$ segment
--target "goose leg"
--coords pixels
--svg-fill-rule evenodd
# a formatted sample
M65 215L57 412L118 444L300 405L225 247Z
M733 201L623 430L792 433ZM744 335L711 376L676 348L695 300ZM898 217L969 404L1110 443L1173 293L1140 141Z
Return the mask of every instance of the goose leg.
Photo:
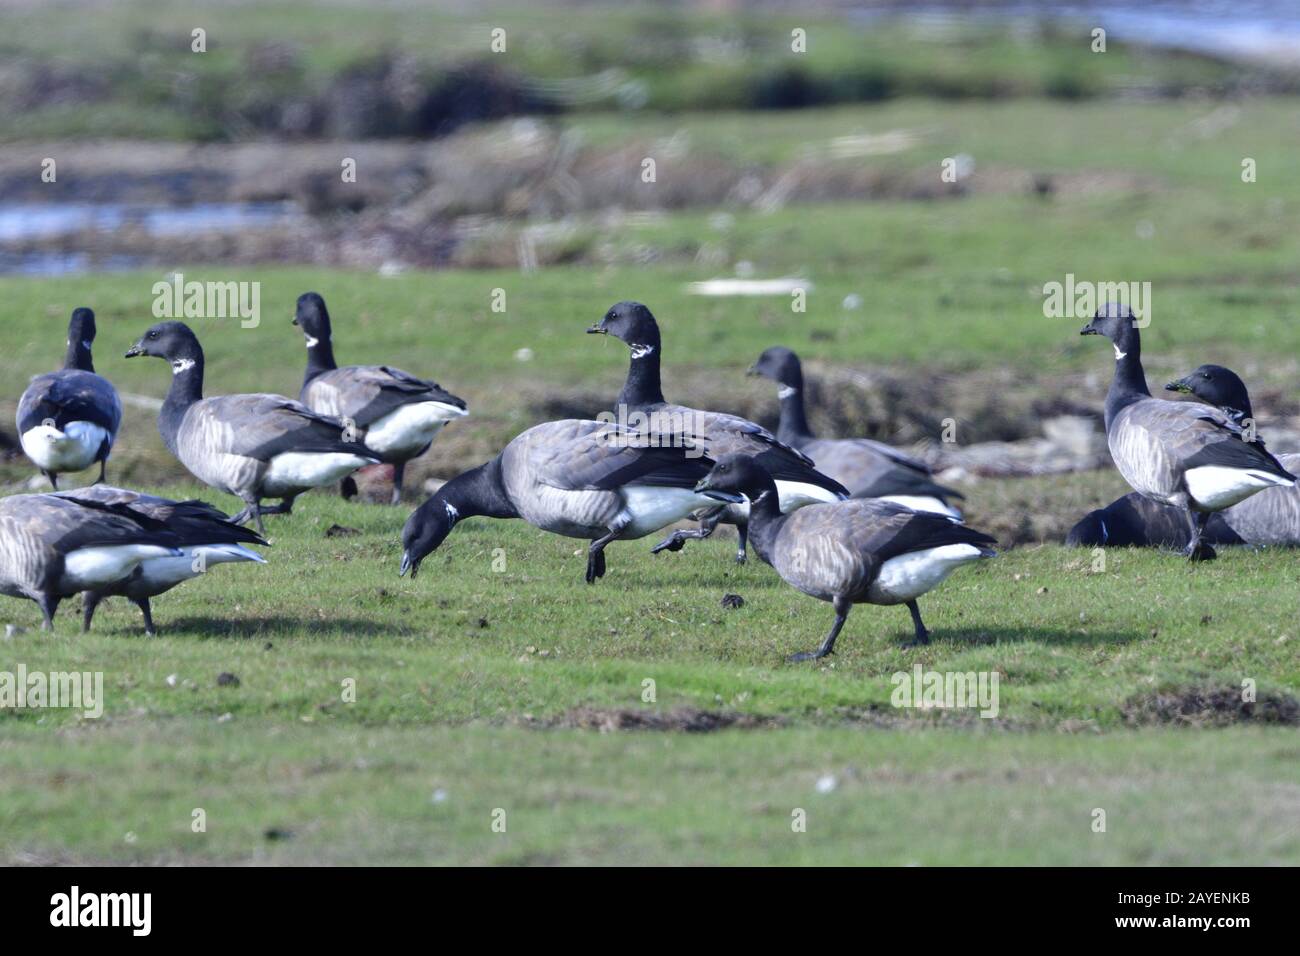
M836 613L835 621L829 633L815 652L802 652L795 654L787 659L791 662L799 662L819 659L833 653L833 647L846 620L851 606L851 602L838 598L833 603Z
M42 470L42 474L49 480L54 491L58 491L57 474L53 472L45 470Z
M255 521L259 534L265 536L265 528L262 519L263 510L260 505L260 499L256 497L244 498L246 507L237 515L230 520L235 524L245 524L251 520Z
M747 539L748 533L747 524L737 524L738 542L738 548L735 561L739 564L745 564L747 557Z
M146 597L137 599L133 598L131 600L141 611L143 616L146 635L151 637L156 636L156 631L151 614L150 600Z
M42 630L53 630L53 618L61 599L60 597L46 593L41 593L36 600L41 609L43 615Z
M396 506L400 504L402 495L406 462L398 462L394 465L393 482L394 484L391 501L391 506Z
M340 494L345 500L349 500L355 497L358 493L358 488L355 481L351 476L346 476L340 483Z
M284 497L278 505L270 506L259 506L260 513L264 515L268 515L291 514L293 505L297 496L293 495Z
M106 458L100 460L100 471L98 479L96 480L95 484L102 484L106 482Z
M698 529L674 531L671 535L652 548L651 553L656 554L663 550L678 551L684 547L686 541L694 539L702 540L708 538L716 528L721 519L723 513L723 509L718 509L715 514L706 516L700 520Z
M904 647L913 647L929 644L929 632L923 623L919 609L915 599L907 601L907 606L910 611L915 630L915 635L913 640L904 644Z
M1187 512L1191 531L1190 541L1182 553L1191 561L1203 561L1214 560L1217 556L1215 549L1202 540L1207 522L1210 516L1209 512L1202 512L1194 511L1189 507Z
M100 595L95 592L87 591L82 593L83 609L83 624L82 629L83 633L90 631L93 617L98 605L102 599Z
M606 535L593 541L589 547L589 555L586 576L586 583L591 584L596 580L604 576L606 567L605 558L603 552L605 547L623 531L623 525L610 530Z

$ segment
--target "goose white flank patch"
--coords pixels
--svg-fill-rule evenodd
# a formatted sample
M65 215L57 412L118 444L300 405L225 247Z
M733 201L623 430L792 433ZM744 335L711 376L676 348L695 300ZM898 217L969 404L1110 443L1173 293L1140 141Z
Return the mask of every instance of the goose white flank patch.
M447 482L409 517L402 532L403 554L400 574L417 575L421 562L441 545L457 522L473 516L521 518L536 527L560 535L589 540L586 580L589 585L606 573L604 550L611 541L641 538L715 502L693 488L706 475L713 462L677 435L641 434L614 423L571 419L535 425L512 440L496 458Z
M926 593L939 585L955 570L962 565L987 557L986 551L970 544L961 543L941 546L894 557L885 561L867 593L872 603L883 605L904 603Z
M350 422L359 434L359 440L382 461L393 465L394 485L391 501L395 506L401 500L406 464L425 453L447 423L468 414L466 402L435 383L387 365L338 367L334 357L331 319L323 297L310 291L298 298L293 322L303 330L308 358L299 400L314 411ZM345 482L345 495L354 486Z
M178 549L153 545L130 544L81 548L65 555L61 587L73 592L103 588L131 574L141 562L151 558L164 558L179 555Z
M358 468L380 461L378 455L359 442L342 420L313 411L305 405L279 395L257 393L204 398L204 353L194 333L183 323L170 321L151 326L126 354L127 358L144 355L165 359L173 370L171 385L159 415L159 431L169 450L200 480L213 487L242 498L246 508L232 519L237 525L251 519L264 534L263 514L290 514L295 497L309 489L336 482ZM260 503L264 497L281 498L281 504L270 509Z
M759 557L776 570L782 579L803 593L833 604L836 616L832 628L816 651L795 654L791 661L813 660L831 654L853 604L907 605L914 628L913 645L930 641L916 599L941 584L957 567L995 556L993 538L946 516L912 510L878 499L857 499L810 505L785 515L779 508L775 481L753 456L728 455L721 457L695 490L727 500L738 493L750 501L750 538Z
M662 431L683 431L702 439L705 454L712 458L731 453L753 454L776 480L783 510L788 511L819 501L839 500L848 496L848 489L816 468L812 460L757 424L742 417L667 403L663 396L660 375L663 345L657 321L645 305L634 302L621 302L613 306L587 333L612 335L627 344L631 359L625 384L616 401L614 413L618 420L636 428L638 421L648 422L648 429ZM687 540L708 538L720 522L736 525L740 537L736 558L740 563L746 559L746 532L749 507L743 503L715 505L701 512L698 529L676 531L653 548L654 553L680 550Z
M876 498L897 503L914 510L932 512L960 519L961 513L949 503L964 497L960 492L935 483L930 468L921 461L883 443L867 439L820 439L815 436L808 423L804 399L805 387L802 365L797 355L788 348L776 346L764 350L748 373L761 376L777 383L780 415L776 438L812 458L818 470L845 486L854 498Z
M96 463L100 464L99 482L105 479L107 462L121 422L121 401L115 389L106 379L94 373L92 348L96 333L94 312L87 308L77 308L72 314L68 329L64 367L60 370L34 377L19 400L16 421L20 444L25 454L42 472L57 491L59 474L84 470Z
M111 509L132 515L140 522L156 528L165 528L175 538L177 546L162 554L147 556L132 573L104 581L83 581L83 630L89 630L98 604L109 595L125 596L142 611L147 635L156 634L150 600L183 582L200 576L221 563L265 563L265 559L244 545L266 543L260 536L231 522L225 514L200 501L177 501L120 488L100 485L55 495L88 508Z
M1183 553L1192 561L1213 559L1217 554L1205 537L1209 517L1269 488L1294 487L1297 480L1235 416L1217 407L1156 399L1151 396L1142 367L1140 333L1133 314L1127 307L1112 303L1101 308L1079 334L1106 336L1115 347L1115 372L1105 402L1105 421L1108 445L1118 470L1134 490L1153 501L1180 509L1187 520L1188 543Z

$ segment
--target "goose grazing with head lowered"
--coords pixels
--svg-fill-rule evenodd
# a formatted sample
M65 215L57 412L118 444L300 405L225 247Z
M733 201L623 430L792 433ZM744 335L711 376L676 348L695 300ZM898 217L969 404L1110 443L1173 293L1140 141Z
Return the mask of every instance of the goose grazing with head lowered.
M295 497L308 489L333 483L364 465L378 462L377 456L358 442L345 440L345 425L339 420L312 411L300 403L275 394L239 394L203 399L204 353L194 333L184 323L169 321L152 326L126 354L127 358L144 355L166 359L174 375L158 421L164 443L190 472L208 485L241 498L247 507L232 520L237 524L253 519L264 535L263 514L289 514ZM260 504L262 498L281 498L283 503L270 509Z
M1115 349L1116 369L1105 403L1105 423L1108 443L1114 463L1131 487L1148 498L1182 509L1188 523L1189 541L1184 553L1192 560L1214 559L1214 548L1202 539L1209 516L1270 487L1294 487L1297 477L1286 470L1259 442L1244 440L1242 427L1227 414L1215 408L1152 398L1147 385L1140 358L1140 335L1132 312L1122 305L1110 304L1099 310L1080 335L1106 335Z
M57 474L83 470L98 462L100 466L99 482L105 480L106 464L121 421L121 404L115 388L104 378L94 373L92 347L96 332L94 313L89 308L78 308L72 314L68 332L67 350L63 369L34 377L19 400L16 421L23 450L57 490Z
M147 560L177 558L183 556L181 536L164 524L121 504L49 494L31 494L0 498L0 593L36 601L43 613L43 629L52 627L54 614L61 600L82 591L99 591L110 588L132 575Z
M665 402L660 382L661 338L656 319L644 304L627 301L614 305L588 333L613 335L628 345L632 357L626 381L616 401L618 420L635 427L645 426L654 431L685 431L705 437L705 454L715 459L725 454L742 453L754 455L776 480L781 510L788 512L809 503L847 499L848 489L816 468L812 458L789 446L757 424L735 415L706 411ZM736 525L740 536L737 561L745 561L747 504L710 508L701 518L699 530L676 531L652 550L656 553L662 550L681 550L686 540L707 538L721 521Z
M760 375L777 383L780 412L777 439L809 456L820 471L844 485L854 498L881 498L916 510L931 511L959 518L961 514L949 504L949 499L963 499L964 494L935 483L929 466L883 443L867 439L818 439L812 434L806 418L803 392L804 382L800 360L794 352L784 347L771 347L764 351L748 372L752 375Z
M613 540L637 539L660 529L713 502L692 489L712 465L690 436L638 433L615 424L584 420L561 420L534 426L513 439L496 458L447 482L409 517L404 528L401 573L417 574L421 561L441 544L456 523L466 517L520 518L540 529L565 536L590 540L585 581L590 584L605 574L604 548Z
M856 499L826 504L813 504L786 515L778 507L776 483L756 459L745 455L727 455L720 459L696 490L730 503L743 494L750 502L750 539L761 559L773 567L786 582L807 595L832 603L836 616L831 630L817 650L793 655L792 661L817 659L830 654L853 604L907 605L915 630L914 644L928 644L929 636L915 599L938 585L958 566L995 555L992 538L944 515L918 511L877 499Z
M393 506L400 502L406 463L424 453L446 423L468 414L466 403L434 382L388 366L337 366L333 355L330 318L323 297L311 291L298 298L293 324L302 328L306 340L308 359L300 400L314 411L351 422L361 435L361 442L384 462L394 464Z
M164 526L178 537L180 553L174 556L150 557L141 562L130 575L106 587L86 591L83 595L83 631L89 631L96 608L106 596L125 596L142 611L147 636L156 635L149 599L207 571L213 565L236 562L266 563L264 557L244 546L248 544L265 545L266 541L252 531L235 524L223 513L199 500L177 501L104 485L60 493L56 496L91 505L122 506Z

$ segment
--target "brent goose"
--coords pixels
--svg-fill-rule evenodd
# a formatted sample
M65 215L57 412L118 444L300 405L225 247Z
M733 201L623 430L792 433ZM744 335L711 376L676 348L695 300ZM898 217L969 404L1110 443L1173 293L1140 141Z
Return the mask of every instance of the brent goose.
M68 332L66 356L63 369L34 377L19 401L16 420L22 448L57 490L57 474L82 470L97 462L101 465L98 481L104 481L107 461L120 424L121 404L115 388L104 378L94 373L92 347L96 332L94 312L87 308L77 308L72 314Z
M963 499L964 494L933 482L931 469L922 462L883 443L867 439L818 439L811 432L805 413L803 374L798 356L790 349L778 346L766 349L748 372L752 375L760 375L777 383L780 412L777 439L807 455L816 463L818 470L843 484L854 498L881 498L918 510L931 511L959 518L961 514L948 504L948 499Z
M715 459L727 453L753 454L777 482L780 508L787 512L812 502L829 502L849 497L846 487L816 469L811 458L786 444L757 424L735 415L700 410L665 402L660 382L661 338L657 322L648 308L639 302L623 301L613 306L587 333L613 335L628 345L631 357L627 379L616 401L630 424L635 416L643 416L651 430L672 431L683 430L706 437L706 454ZM721 521L736 525L740 536L737 561L745 561L747 503L734 506L709 508L701 517L699 530L676 531L652 550L681 550L686 540L707 538Z
M79 592L104 590L127 578L146 560L181 557L181 537L161 522L116 503L79 499L53 494L14 495L0 500L0 593L36 601L43 613L43 629L52 627L54 614L61 600Z
M177 501L104 485L61 493L57 496L77 501L123 506L165 526L180 538L180 555L148 558L140 563L132 574L104 588L86 591L83 595L83 631L89 631L96 608L105 597L117 595L126 597L142 611L146 635L153 636L156 632L151 612L150 599L204 572L212 565L236 562L266 563L263 557L243 545L268 543L255 533L231 522L225 514L201 501Z
M298 298L293 324L301 327L305 336L308 359L300 400L318 413L350 421L361 434L361 441L383 461L394 465L393 506L400 502L406 463L424 453L447 422L468 414L466 403L437 384L389 366L337 366L332 350L331 323L325 302L319 294L309 291Z
M907 605L916 631L912 644L927 644L930 636L922 621L916 598L939 585L957 566L995 555L993 538L944 515L917 511L879 499L862 499L810 505L787 515L779 511L775 481L752 456L727 454L695 489L728 502L744 494L750 501L750 537L760 558L773 567L785 581L806 594L832 603L836 614L834 625L816 652L794 654L791 661L815 660L830 654L853 604Z
M1080 335L1105 335L1115 348L1116 370L1106 400L1104 417L1109 448L1117 467L1130 486L1147 497L1183 509L1189 528L1189 542L1184 552L1192 561L1215 558L1214 548L1202 538L1209 515L1229 507L1269 487L1294 486L1296 479L1259 442L1243 440L1243 428L1219 409L1151 398L1141 364L1139 331L1129 308L1111 303L1099 310Z
M126 353L126 358L143 355L164 358L173 368L173 380L159 416L159 430L167 447L191 473L208 485L241 498L247 507L231 520L240 525L251 518L264 535L263 514L289 514L295 497L309 489L335 482L363 465L377 463L376 455L357 442L344 440L345 425L339 420L312 411L300 403L275 394L239 394L203 399L204 353L195 335L184 323L169 321L152 326ZM276 507L262 507L259 501L267 497L283 499Z
M404 528L401 574L417 572L422 560L440 545L457 522L467 517L521 518L538 528L565 536L591 540L585 580L590 584L605 573L604 549L610 541L641 538L714 502L692 490L712 465L688 436L639 433L615 424L584 420L561 420L534 426L513 439L496 458L447 482L409 517Z
M1177 508L1132 493L1086 516L1068 533L1067 544L1079 546L1126 546L1183 547L1188 543L1188 529L1184 514ZM1269 488L1209 517L1203 539L1211 544L1300 547L1300 485L1289 487ZM1247 388L1235 372L1218 365L1203 365L1190 374L1165 386L1167 390L1189 393L1218 408L1243 427L1255 420ZM1276 456L1283 467L1294 474L1300 467L1300 454Z

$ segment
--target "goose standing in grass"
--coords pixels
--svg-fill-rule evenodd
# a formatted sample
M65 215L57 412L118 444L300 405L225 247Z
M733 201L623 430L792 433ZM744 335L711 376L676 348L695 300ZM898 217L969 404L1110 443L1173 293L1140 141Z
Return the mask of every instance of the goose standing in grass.
M617 400L620 421L625 414L630 425L633 416L643 416L650 429L658 431L685 431L706 437L705 453L715 459L725 454L742 453L754 455L776 480L781 510L788 512L812 502L831 502L849 497L846 487L816 469L811 458L786 444L757 424L735 415L706 411L665 402L660 381L661 337L657 322L648 308L641 303L626 301L614 305L588 333L613 335L629 346L631 358L626 382ZM721 521L736 525L740 536L736 560L745 561L748 505L743 503L733 506L708 508L701 517L698 530L676 531L652 550L681 550L686 540L707 538Z
M104 588L83 592L83 631L89 631L96 608L106 596L125 596L142 611L146 635L154 636L156 631L152 617L150 599L206 571L213 565L237 562L266 563L264 557L244 546L268 544L259 535L230 521L225 514L201 501L177 501L109 486L97 486L61 493L57 496L83 503L122 506L166 527L180 538L179 555L147 558L138 565L132 574Z
M181 536L161 522L121 504L54 494L13 495L0 500L0 593L35 601L43 613L43 629L51 628L58 605L65 598L83 591L104 591L131 576L144 561L183 557Z
M307 490L335 482L359 468L379 459L359 442L344 440L345 427L340 420L316 413L300 403L275 394L239 394L203 399L204 353L194 333L184 323L169 321L152 326L126 354L127 358L144 355L165 359L172 367L173 379L159 416L159 429L166 446L196 478L215 488L241 498L247 507L231 520L238 525L253 519L260 533L265 535L262 514L289 514L295 497ZM279 506L262 507L262 498L282 498Z
M330 317L322 296L309 291L298 298L294 323L303 330L307 348L307 367L299 399L315 412L350 421L361 434L361 441L384 462L394 465L394 486L391 503L397 505L401 498L406 463L424 453L446 423L468 414L466 403L436 383L388 366L337 366L333 353Z
M1154 399L1149 392L1140 358L1140 335L1132 312L1122 305L1110 304L1099 310L1080 335L1106 335L1115 349L1116 369L1105 403L1105 422L1108 444L1115 464L1130 486L1148 498L1182 509L1188 522L1189 542L1183 553L1192 560L1208 560L1216 557L1213 547L1203 539L1208 517L1270 487L1294 487L1296 480L1259 442L1243 440L1243 428L1218 408Z
M99 482L105 481L106 466L121 420L121 403L112 383L93 372L92 347L96 332L94 313L89 308L77 308L72 314L68 332L66 356L63 369L34 377L18 403L16 422L23 450L57 490L59 473L82 471L98 461L100 467Z
M820 471L844 485L854 498L880 498L917 510L934 512L960 518L960 513L949 504L949 499L963 499L964 494L934 482L929 466L883 443L867 439L818 439L812 433L807 421L803 394L804 382L800 360L794 352L784 347L771 347L764 351L748 373L773 380L779 387L780 417L776 438L810 457Z
M1087 515L1070 530L1066 544L1077 546L1138 546L1183 548L1190 540L1185 516L1178 508L1131 493ZM1300 484L1289 487L1269 488L1209 517L1201 539L1209 544L1300 547ZM1254 429L1254 414L1246 386L1234 372L1218 365L1203 365L1190 374L1165 386L1166 390L1191 394L1205 403L1218 408L1243 429L1243 439L1248 437L1247 429ZM1300 470L1300 454L1277 455L1279 463L1292 474Z
M468 517L520 518L540 529L565 536L590 540L586 576L589 585L605 574L604 549L611 541L637 539L660 529L713 502L692 489L712 465L690 436L638 433L615 424L584 420L561 420L534 426L513 439L496 458L447 482L409 517L403 531L403 554L400 574L416 574L422 560L442 543L457 522Z
M750 538L761 559L773 567L786 582L807 595L832 603L836 616L831 630L817 650L793 655L792 662L817 659L830 654L853 604L907 605L916 631L912 645L930 642L915 599L938 585L959 566L993 556L994 539L944 515L917 511L879 499L862 499L810 505L786 515L778 507L776 482L754 458L740 454L722 457L695 490L729 503L745 496L750 502Z

